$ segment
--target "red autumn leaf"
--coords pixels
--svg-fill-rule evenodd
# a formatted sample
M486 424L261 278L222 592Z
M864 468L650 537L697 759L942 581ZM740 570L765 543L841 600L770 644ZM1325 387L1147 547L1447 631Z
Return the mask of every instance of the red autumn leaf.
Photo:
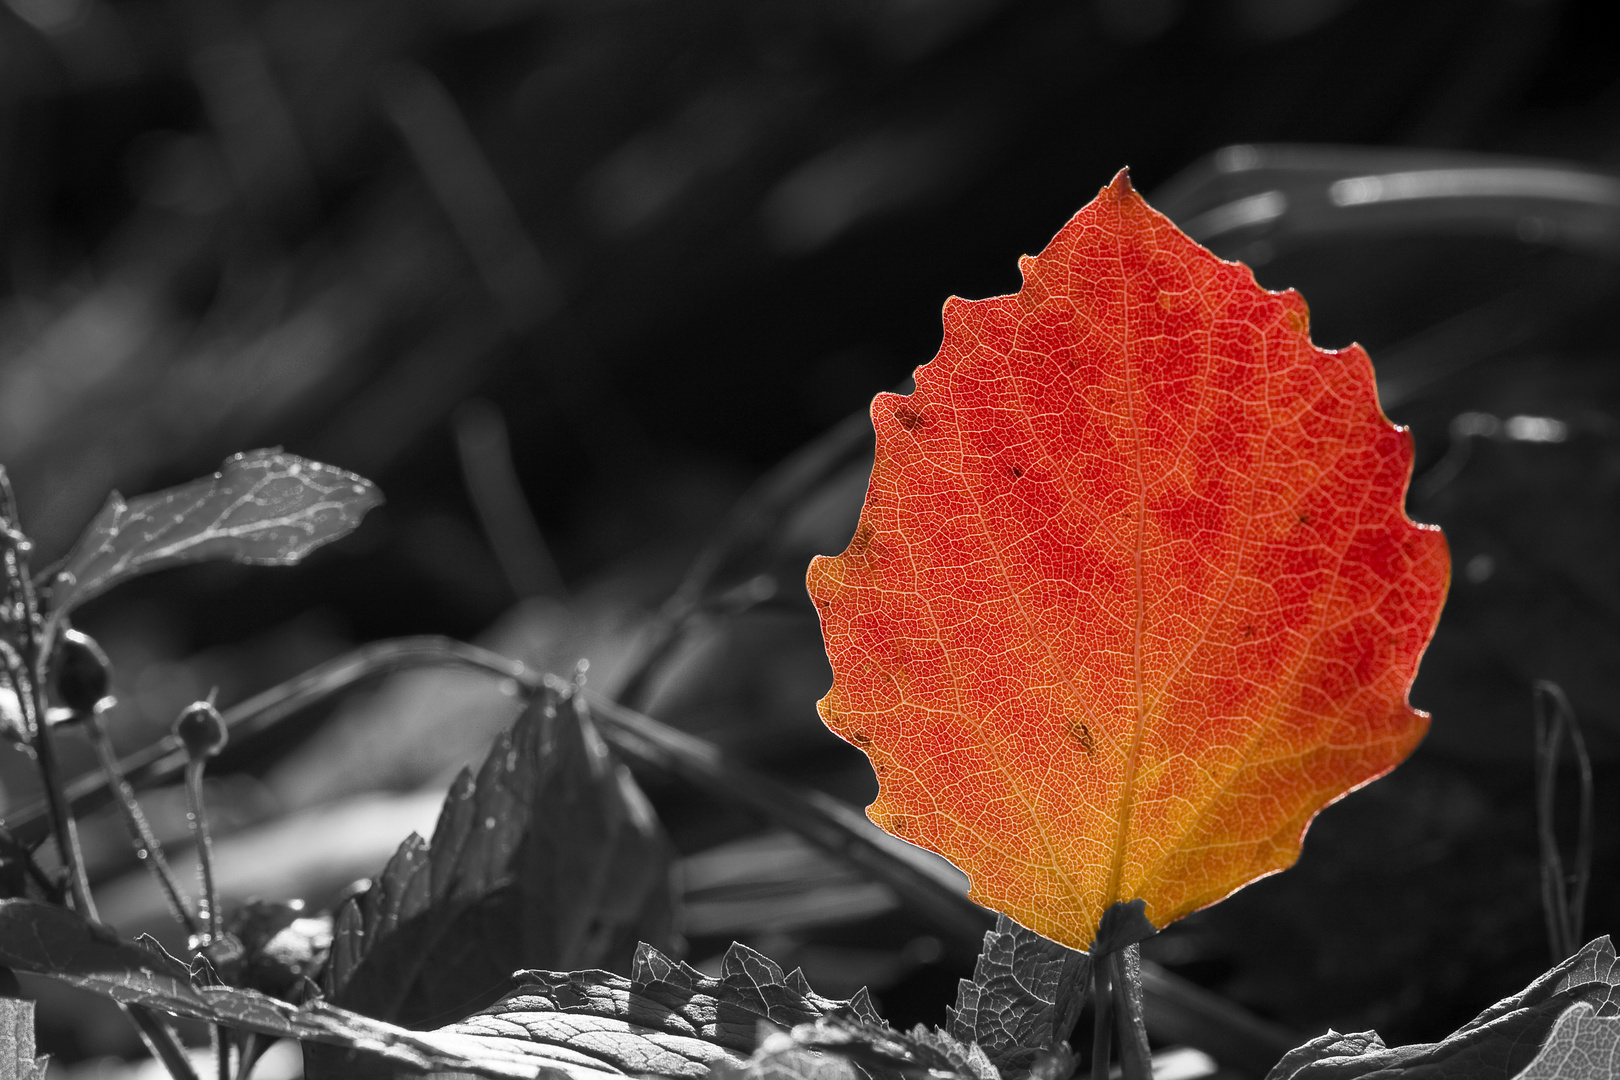
M879 395L872 404L878 452L856 536L842 556L814 560L808 574L836 680L819 707L827 726L870 756L881 786L868 815L888 831L946 856L971 877L973 898L1072 948L1090 948L1101 913L1116 901L1145 900L1147 919L1160 927L1296 860L1307 824L1324 805L1391 769L1420 742L1429 720L1406 697L1449 585L1449 554L1439 530L1410 522L1402 506L1412 467L1411 439L1380 412L1371 365L1363 349L1321 350L1309 342L1307 306L1297 293L1263 291L1245 266L1217 260L1142 201L1123 172L1038 255L1020 261L1025 285L1017 295L944 305L945 341L909 396Z

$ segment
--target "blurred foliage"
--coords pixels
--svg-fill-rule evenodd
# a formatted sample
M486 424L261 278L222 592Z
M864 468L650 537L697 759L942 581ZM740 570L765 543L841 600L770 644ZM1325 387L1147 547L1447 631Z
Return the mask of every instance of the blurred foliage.
M680 5L631 0L2 0L0 25L0 448L43 565L65 553L112 488L132 495L193 478L240 449L276 444L373 478L390 499L360 530L294 573L197 566L131 584L80 613L115 664L114 739L130 750L166 731L179 707L216 686L226 705L366 639L421 631L466 636L555 671L590 657L592 686L615 687L689 559L749 480L933 355L943 297L1011 291L1017 253L1034 251L1124 163L1152 202L1286 190L1265 170L1220 172L1214 152L1232 144L1316 144L1349 176L1362 159L1334 146L1384 147L1375 172L1433 166L1437 150L1573 163L1601 179L1620 165L1620 75L1600 4L1531 0L726 0ZM1298 1031L1377 1026L1390 1044L1441 1036L1545 967L1533 806L1530 682L1557 678L1584 719L1597 764L1598 860L1587 916L1592 933L1614 930L1620 755L1620 568L1611 541L1620 471L1615 250L1541 211L1439 222L1414 202L1392 227L1314 231L1298 199L1289 215L1208 236L1208 244L1311 300L1318 342L1369 346L1393 417L1414 427L1420 457L1411 513L1446 526L1458 569L1451 602L1413 698L1436 715L1430 741L1410 764L1323 815L1298 866L1154 940L1150 955ZM222 761L216 800L226 886L329 901L345 881L374 872L513 712L511 697L476 675L401 676ZM702 963L739 935L835 995L869 982L895 1021L935 1020L972 960L918 931L880 892L826 878L815 856L747 840L758 827L677 786L649 781L649 793L693 869L692 960ZM842 547L865 482L857 465L803 499L782 530L742 616L701 620L646 688L646 708L757 763L858 802L871 795L864 762L820 728L811 705L830 680L798 575L810 553ZM110 817L85 830L111 919L131 931L161 928ZM129 1049L117 1025L44 1001L43 1046L73 1056ZM847 919L831 926L792 900L807 880L842 890ZM29 763L6 750L0 780L8 806L32 798ZM149 799L154 828L184 837L182 800L162 790ZM343 839L316 865L308 830Z

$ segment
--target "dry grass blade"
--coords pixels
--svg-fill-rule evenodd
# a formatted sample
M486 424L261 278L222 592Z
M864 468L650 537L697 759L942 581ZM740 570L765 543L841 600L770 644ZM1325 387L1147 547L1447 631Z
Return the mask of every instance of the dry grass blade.
M1592 766L1576 714L1561 686L1549 680L1537 680L1533 686L1535 729L1537 819L1541 856L1542 897L1550 947L1555 963L1573 954L1581 946L1586 895L1590 882L1593 852L1593 789ZM1573 872L1567 872L1559 849L1555 817L1559 753L1567 733L1580 779L1579 812Z
M1565 162L1451 152L1331 147L1237 145L1226 147L1184 171L1155 193L1154 203L1199 242L1226 245L1259 239L1312 242L1332 237L1437 233L1503 235L1611 257L1620 254L1620 178Z
M870 455L873 436L870 420L864 411L852 414L761 477L740 500L694 560L679 586L665 604L641 651L641 657L610 696L634 709L644 704L652 681L681 638L692 618L703 610L712 583L727 566L765 541L783 518L812 492L861 455Z

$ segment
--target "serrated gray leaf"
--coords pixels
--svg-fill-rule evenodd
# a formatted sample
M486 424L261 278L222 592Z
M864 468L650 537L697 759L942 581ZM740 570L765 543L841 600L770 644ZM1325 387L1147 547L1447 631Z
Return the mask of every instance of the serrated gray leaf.
M1600 1016L1593 1006L1585 1002L1578 1002L1560 1015L1535 1058L1514 1080L1609 1080L1620 1075L1620 1016Z
M826 998L813 992L799 971L784 975L780 967L761 953L735 942L722 958L720 975L710 976L670 958L648 944L639 947L628 978L601 971L554 972L534 970L517 973L521 985L506 1001L523 998L531 1010L537 1007L577 1017L594 1017L693 1038L745 1056L755 1048L760 1023L787 1028L826 1017L842 1017L873 1025L882 1024L864 991L847 1001ZM504 1001L487 1012L506 1007Z
M1559 1018L1577 1003L1590 1007L1594 1016L1605 1018L1620 1015L1620 961L1607 935L1591 942L1573 956L1542 975L1521 992L1495 1004L1441 1042L1387 1048L1373 1031L1346 1035L1330 1032L1288 1053L1269 1073L1266 1080L1506 1080L1528 1068Z
M729 1062L714 1070L715 1080L899 1080L919 1075L957 1080L1001 1080L1000 1074L979 1046L962 1043L947 1032L918 1025L911 1032L899 1032L885 1025L868 1023L845 1016L831 1015L782 1031L769 1032L754 1053L741 1066Z
M65 612L120 582L163 567L206 560L227 560L260 565L293 565L314 549L348 533L383 499L373 483L355 474L273 448L241 453L226 460L217 474L128 501L114 492L71 551L53 581L51 597L53 613Z
M1028 1071L1041 1053L1056 1051L1074 1029L1090 982L1090 955L1070 949L1027 929L1005 915L999 915L995 929L986 933L972 980L960 981L956 1006L947 1010L947 1030L959 1041L978 1044L997 1067L1012 1073Z
M638 948L630 978L598 970L559 972L532 970L517 973L520 985L504 999L475 1015L436 1031L436 1035L471 1040L517 1057L530 1056L616 1073L695 1078L707 1076L713 1066L740 1066L757 1045L762 1024L768 1029L830 1019L885 1032L864 993L846 1002L815 995L800 972L784 974L778 965L746 946L733 945L723 959L719 976L709 976L644 944Z
M431 843L412 835L365 892L345 903L338 913L324 987L331 1001L367 1014L417 1027L466 1015L497 999L515 968L628 970L639 938L667 941L673 936L672 855L646 799L591 726L577 695L549 685L495 743L476 774L464 769L447 794Z
M576 1064L605 1072L670 1077L704 1077L712 1063L735 1060L725 1048L699 1037L677 1033L599 1013L561 1011L551 994L519 992L488 1010L452 1025L450 1032L485 1044L501 1046L512 1053L564 1058Z

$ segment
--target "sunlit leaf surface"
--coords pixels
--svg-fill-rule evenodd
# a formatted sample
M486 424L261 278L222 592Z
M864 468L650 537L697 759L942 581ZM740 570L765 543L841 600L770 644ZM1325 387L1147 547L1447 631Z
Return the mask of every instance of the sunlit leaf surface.
M293 565L314 549L354 530L367 512L383 501L372 482L346 471L272 448L234 455L214 475L127 501L115 492L83 534L56 575L52 593L52 608L63 612L128 578L168 566L212 559L267 565Z
M868 814L890 832L945 855L971 876L974 898L1073 948L1089 948L1101 913L1114 902L1141 898L1159 927L1295 860L1308 822L1326 803L1392 768L1420 741L1428 720L1405 696L1446 594L1450 564L1443 536L1406 518L1402 503L1412 467L1411 439L1380 412L1370 362L1359 346L1328 352L1309 342L1306 303L1296 294L1260 290L1246 266L1218 261L1144 203L1123 173L1034 257L1024 258L1018 295L945 304L945 341L909 396L881 395L872 404L878 451L865 507L847 551L812 563L808 586L820 613L836 682L819 706L826 724L871 757L881 789Z

